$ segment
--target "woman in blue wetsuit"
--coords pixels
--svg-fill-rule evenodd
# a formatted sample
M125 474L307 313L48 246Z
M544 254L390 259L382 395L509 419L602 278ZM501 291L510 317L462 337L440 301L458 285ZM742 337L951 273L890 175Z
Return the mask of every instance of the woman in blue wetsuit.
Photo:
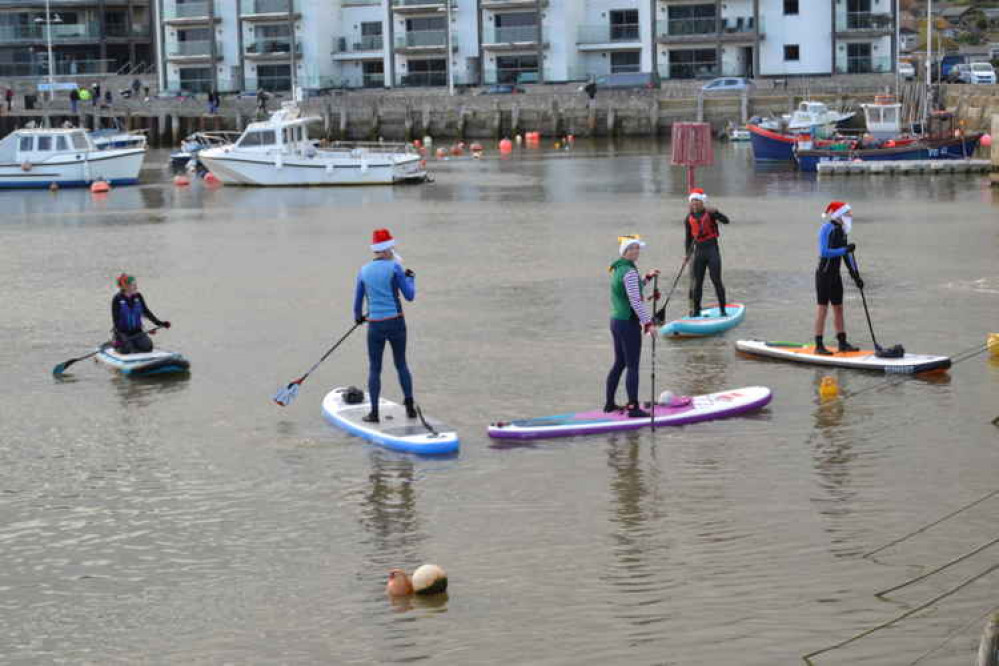
M815 336L815 353L823 355L835 354L825 347L823 339L826 316L829 303L833 306L834 320L839 352L858 352L858 348L847 342L843 311L843 284L840 272L841 260L845 258L848 270L858 288L863 289L864 283L860 276L852 255L856 245L848 242L848 235L852 226L851 208L847 203L835 201L828 205L823 216L826 220L819 232L819 262L815 275L817 298L817 311L814 330Z
M391 345L395 365L404 396L404 403L408 418L417 418L413 397L412 378L406 362L407 331L399 294L409 301L413 301L415 297L415 279L414 272L401 266L392 249L396 244L388 229L375 229L371 248L375 255L373 260L361 268L357 277L354 304L355 323L369 322L367 339L369 359L369 378L368 383L371 411L362 420L373 423L379 422L380 379L383 354L386 342ZM363 303L366 298L368 303L368 315L363 315Z
M159 327L170 328L172 323L157 318L146 304L142 295L138 292L136 278L123 272L115 281L120 290L112 298L111 309L113 324L113 346L118 353L127 354L149 352L153 351L153 344L148 334L143 331L142 319L147 318Z
M649 417L649 413L641 409L638 396L639 380L639 370L643 333L655 335L656 331L650 314L643 301L642 285L660 273L656 268L641 278L636 264L641 250L645 245L638 236L622 236L620 240L619 252L621 256L610 266L611 280L610 288L611 304L611 314L610 327L614 344L614 362L606 380L606 393L605 412L627 410L628 416L634 418ZM616 405L615 398L621 375L626 369L628 404L623 408Z

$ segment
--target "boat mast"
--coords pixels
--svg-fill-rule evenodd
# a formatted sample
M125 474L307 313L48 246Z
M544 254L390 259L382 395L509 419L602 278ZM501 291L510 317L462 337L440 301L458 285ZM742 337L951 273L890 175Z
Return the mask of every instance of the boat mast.
M295 30L295 0L287 0L289 7L288 17L289 22L290 72L291 76L290 78L292 98L293 102L298 103L297 70L296 47L297 49Z
M929 106L932 90L932 62L933 58L932 41L932 30L933 26L932 13L932 0L928 0L927 11L926 46L927 51L926 64L926 84L924 100L924 109L922 125L922 134L927 135L927 125L930 111Z

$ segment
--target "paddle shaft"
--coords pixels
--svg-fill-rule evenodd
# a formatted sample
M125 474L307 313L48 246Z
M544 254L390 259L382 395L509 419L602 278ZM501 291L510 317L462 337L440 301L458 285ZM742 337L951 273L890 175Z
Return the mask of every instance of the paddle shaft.
M113 339L100 344L96 350L81 357L74 358L57 365L54 374L61 374L73 364L77 362L94 356L100 352L106 345L113 344ZM148 331L141 331L123 339L127 340L131 340L143 333L148 334L164 327L160 326L156 326Z
M311 368L298 379L290 383L293 384L300 384L328 358L363 322L359 323L356 323L329 349L322 356Z
M865 296L864 289L858 286L858 289L861 295L863 307L864 309L866 318L872 338L873 343L876 351L881 348L877 342L872 323L867 302ZM851 252L850 255L853 260L853 264L859 276L859 265L856 260L855 254Z
M653 431L655 430L655 415L656 393L656 339L658 336L658 330L656 330L654 318L653 319L653 329L651 353L651 389L650 412L650 426ZM655 313L658 300L658 275L653 275L653 313Z
M664 300L664 304L661 310L654 310L656 319L662 318L665 322L665 311L682 275L694 251L692 247L690 252L686 254L684 259L671 287L669 292Z

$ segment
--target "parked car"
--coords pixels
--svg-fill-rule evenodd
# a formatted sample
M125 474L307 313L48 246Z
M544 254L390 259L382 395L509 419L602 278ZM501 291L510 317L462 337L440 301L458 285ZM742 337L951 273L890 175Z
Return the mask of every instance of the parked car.
M498 84L487 87L478 93L481 95L506 94L522 94L526 92L525 88L512 84Z
M616 73L597 77L596 80L597 89L654 89L660 87L660 80L658 74L651 72L640 72L636 73Z
M749 79L737 77L724 77L714 79L704 85L701 89L703 93L726 92L736 92L751 91L755 84Z
M916 77L916 69L912 62L904 61L899 61L897 65L898 69L898 75L905 80L914 80Z
M947 54L940 59L939 66L939 80L946 81L951 80L951 70L956 66L960 64L966 64L967 60L966 56L958 54ZM937 71L937 67L933 67L934 71ZM933 77L936 79L936 75Z
M977 62L969 64L966 76L968 83L975 84L995 85L997 81L996 73L992 65L986 62Z
M968 64L960 63L952 66L945 77L945 81L951 83L970 83L970 67Z

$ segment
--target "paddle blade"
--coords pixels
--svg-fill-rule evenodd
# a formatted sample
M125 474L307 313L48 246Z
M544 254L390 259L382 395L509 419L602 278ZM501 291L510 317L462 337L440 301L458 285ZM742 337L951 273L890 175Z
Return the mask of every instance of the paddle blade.
M75 359L55 365L52 371L52 374L57 377L62 375L70 365L75 362Z
M289 405L296 397L299 391L299 382L291 382L285 387L278 390L272 398L274 402L280 406L285 407Z

